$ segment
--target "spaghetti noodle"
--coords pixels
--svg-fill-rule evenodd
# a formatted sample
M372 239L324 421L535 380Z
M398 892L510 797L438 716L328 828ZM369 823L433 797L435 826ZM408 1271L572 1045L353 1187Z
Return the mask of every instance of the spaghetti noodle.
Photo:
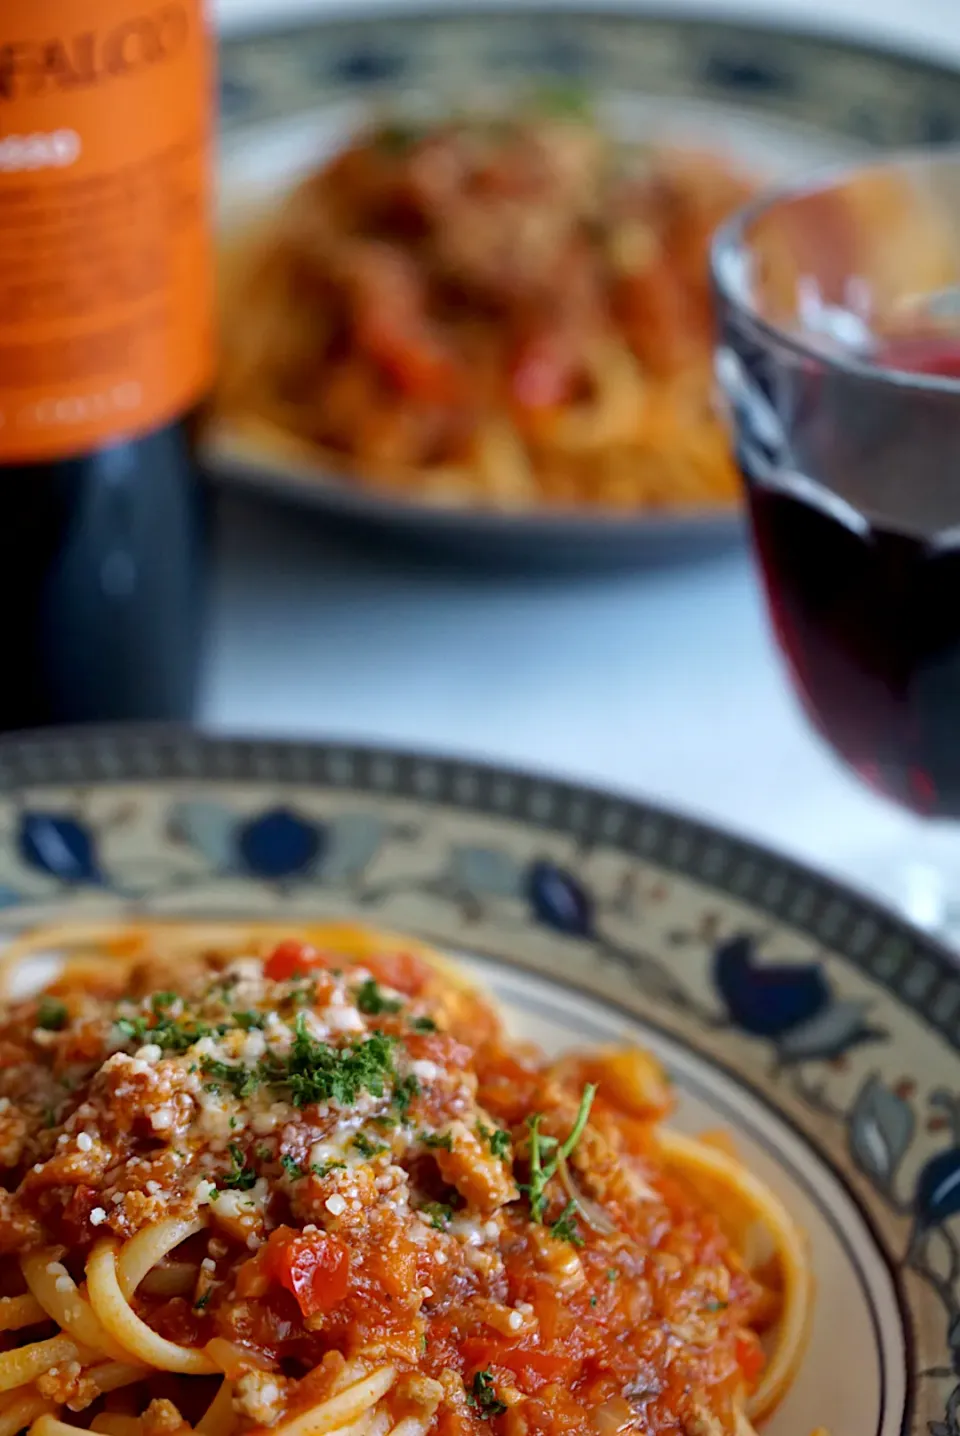
M546 1436L675 1430L687 1436L742 1436L775 1405L790 1382L804 1345L812 1290L801 1237L779 1200L719 1139L692 1139L661 1125L672 1103L667 1081L652 1057L629 1048L567 1055L554 1063L505 1037L495 1010L448 963L417 943L355 927L157 925L47 929L18 940L3 959L0 1030L0 1436L67 1436L79 1427L112 1436L236 1436L266 1428L292 1436ZM51 949L63 954L60 975L39 994L15 995L25 964Z
M733 503L739 488L722 421L712 402L712 317L708 285L708 247L713 230L749 193L750 185L717 156L616 144L586 116L537 112L492 120L477 118L409 129L389 124L363 135L300 185L256 231L233 241L224 257L222 362L217 411L228 431L395 494L436 503L513 510L587 507L620 510Z

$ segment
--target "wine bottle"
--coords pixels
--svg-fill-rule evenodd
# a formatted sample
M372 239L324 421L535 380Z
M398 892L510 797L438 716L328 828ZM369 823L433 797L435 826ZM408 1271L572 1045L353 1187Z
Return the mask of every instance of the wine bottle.
M93 720L188 719L193 716L200 654L206 544L205 500L195 461L195 415L212 379L214 342L210 186L213 51L201 0L1 0L0 22L0 730Z

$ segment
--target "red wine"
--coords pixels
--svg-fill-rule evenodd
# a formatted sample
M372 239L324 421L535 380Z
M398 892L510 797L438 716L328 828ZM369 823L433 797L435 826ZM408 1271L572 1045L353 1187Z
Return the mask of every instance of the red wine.
M826 390L814 395L815 418L799 428L810 461L798 466L823 480L746 473L755 534L774 627L809 716L843 759L874 787L922 814L960 817L960 394L926 395L918 406L916 390L882 395L879 415L855 390L845 389L840 403L832 404ZM916 340L886 346L880 360L886 367L960 378L960 342Z
M4 0L0 10L0 476L0 621L3 625L0 730L93 720L188 719L193 713L199 664L205 553L204 498L194 459L195 414L212 378L213 342L209 167L212 100L211 47L201 0L167 0L157 7L130 0Z

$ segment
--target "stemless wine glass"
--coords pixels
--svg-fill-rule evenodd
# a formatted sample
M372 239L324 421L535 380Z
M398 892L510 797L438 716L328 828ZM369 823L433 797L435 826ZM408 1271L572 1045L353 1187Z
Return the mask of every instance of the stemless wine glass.
M718 311L717 374L727 399L773 626L804 708L819 732L864 782L925 818L960 818L960 149L908 155L834 174L760 198L725 225L715 239L712 260ZM960 837L954 831L952 871L924 869L907 911L929 925L960 927Z

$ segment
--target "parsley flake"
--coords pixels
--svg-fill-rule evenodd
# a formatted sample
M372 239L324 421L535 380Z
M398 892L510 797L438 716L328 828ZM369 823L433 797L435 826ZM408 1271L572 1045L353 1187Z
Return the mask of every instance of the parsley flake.
M564 1209L560 1216L551 1226L551 1234L559 1240L564 1240L576 1247L583 1247L584 1239L574 1219L578 1209L576 1203L571 1200Z
M400 1000L387 998L374 978L368 978L361 984L356 993L356 1001L358 1009L366 1015L375 1015L395 1013L401 1010L403 1005Z
M504 1414L507 1410L506 1404L500 1400L496 1393L493 1376L490 1369L475 1372L470 1393L466 1396L468 1404L476 1409L481 1419L488 1419Z
M437 1032L437 1025L433 1018L427 1015L423 1015L412 1018L410 1024L411 1028L418 1033L428 1034Z
M250 1010L234 1011L231 1015L233 1023L243 1031L262 1030L266 1023L266 1015Z
M444 1230L452 1217L453 1209L448 1205L438 1202L428 1202L420 1209L422 1214L429 1218L431 1226L438 1230Z
M295 1180L304 1176L304 1170L300 1164L291 1156L287 1154L283 1154L280 1158L280 1162L285 1172L290 1178Z
M411 1072L405 1077L398 1079L395 1085L392 1099L402 1118L406 1118L414 1098L418 1096L420 1092L419 1082Z
M388 1150L387 1144L371 1141L363 1132L359 1132L353 1138L352 1145L357 1152L365 1158L369 1159Z
M62 1030L66 1025L68 1018L68 1011L66 1005L61 1001L51 998L45 998L40 1002L36 1019L36 1026L44 1030L53 1031Z
M441 1132L420 1132L420 1139L425 1147L436 1149L442 1149L452 1153L453 1147L453 1139L451 1131Z
M260 1077L257 1070L204 1057L201 1062L201 1070L204 1076L212 1080L207 1084L212 1091L219 1092L221 1084L225 1084L239 1101L250 1096L260 1084Z
M341 1161L330 1161L328 1162L311 1164L310 1173L322 1179L329 1175L332 1171L345 1168L346 1164Z
M222 1178L223 1186L232 1190L245 1191L250 1190L255 1184L257 1179L255 1171L245 1165L245 1155L237 1143L230 1143L228 1149L233 1162L233 1168Z

